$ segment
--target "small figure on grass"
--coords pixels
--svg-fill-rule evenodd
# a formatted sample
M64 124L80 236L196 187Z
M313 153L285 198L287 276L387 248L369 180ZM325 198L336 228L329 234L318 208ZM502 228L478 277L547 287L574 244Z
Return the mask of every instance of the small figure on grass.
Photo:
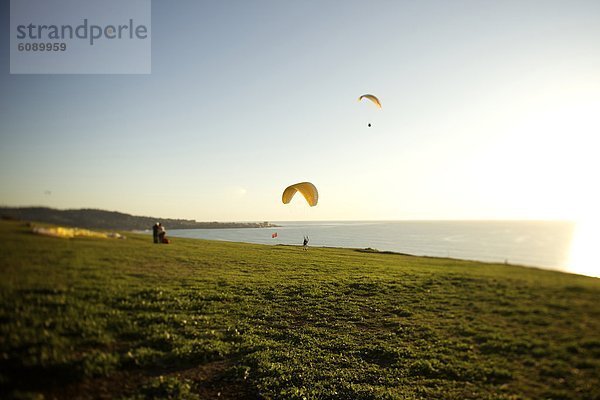
M163 225L159 223L158 226L158 243L164 244L168 244L170 243L169 239L166 238L166 231Z
M153 231L153 241L155 244L159 243L159 235L158 237L160 224L161 223L157 222L153 225L152 229Z

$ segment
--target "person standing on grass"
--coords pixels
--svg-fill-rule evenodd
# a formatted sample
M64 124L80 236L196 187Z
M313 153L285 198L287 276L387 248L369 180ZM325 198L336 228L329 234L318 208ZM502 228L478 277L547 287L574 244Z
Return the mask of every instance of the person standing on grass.
M309 238L308 236L304 236L303 245L303 250L305 250L306 251L308 246Z
M153 242L156 243L154 244L159 243L159 238L158 233L159 235L159 228L160 224L161 223L157 222L153 225L152 229L153 231Z
M165 243L165 239L166 231L163 225L159 223L158 224L158 243Z

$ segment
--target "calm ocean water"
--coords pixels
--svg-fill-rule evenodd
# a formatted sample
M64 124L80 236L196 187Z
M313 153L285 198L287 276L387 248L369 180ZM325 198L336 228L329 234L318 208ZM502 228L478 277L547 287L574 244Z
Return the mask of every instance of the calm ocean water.
M172 230L167 233L171 236L266 244L301 244L304 235L310 235L310 246L346 247L351 248L371 248L419 255L434 256L525 265L597 276L595 272L590 274L589 269L579 270L571 264L575 224L571 222L549 221L428 221L356 222L347 221L339 222L320 222L274 222L281 227L254 229L204 229ZM271 238L276 231L278 238Z

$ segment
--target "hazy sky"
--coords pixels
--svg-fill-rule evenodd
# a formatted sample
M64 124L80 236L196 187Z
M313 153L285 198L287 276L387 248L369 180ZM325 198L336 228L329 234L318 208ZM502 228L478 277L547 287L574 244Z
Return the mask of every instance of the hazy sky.
M0 83L0 204L12 206L41 205L62 208L99 208L135 214L203 220L512 219L579 219L589 217L597 205L598 141L600 130L600 1L251 1L153 1L152 6L152 73L148 75L10 75L8 55L9 3L3 1ZM281 204L281 193L288 184L308 180L320 189L320 205L310 209L298 200L287 206ZM382 110L356 100L363 93L373 93L382 100Z

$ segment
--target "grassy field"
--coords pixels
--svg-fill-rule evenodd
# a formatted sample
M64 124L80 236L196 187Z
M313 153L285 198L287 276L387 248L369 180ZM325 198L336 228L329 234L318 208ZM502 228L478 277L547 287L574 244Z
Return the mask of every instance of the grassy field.
M24 222L0 222L0 398L65 399L221 398L237 399L600 399L600 279L519 267L453 260L361 252L353 250L312 248L306 252L297 247L257 245L174 238L171 245L153 245L149 236L127 234L128 239L59 239L34 235Z

